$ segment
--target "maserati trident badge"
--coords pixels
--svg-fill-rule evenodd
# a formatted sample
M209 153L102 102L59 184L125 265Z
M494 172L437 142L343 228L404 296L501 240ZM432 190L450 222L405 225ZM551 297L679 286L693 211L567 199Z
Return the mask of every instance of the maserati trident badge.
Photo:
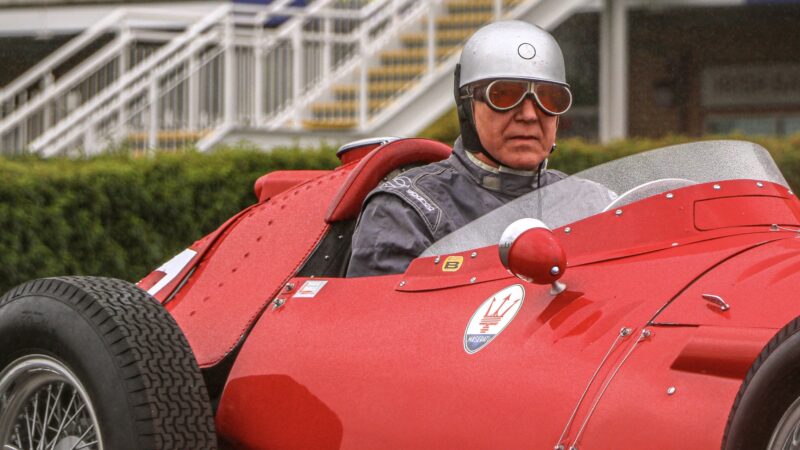
M520 309L523 302L525 291L521 284L515 284L498 292L482 303L469 320L464 337L464 350L469 354L474 354L483 348L508 326Z

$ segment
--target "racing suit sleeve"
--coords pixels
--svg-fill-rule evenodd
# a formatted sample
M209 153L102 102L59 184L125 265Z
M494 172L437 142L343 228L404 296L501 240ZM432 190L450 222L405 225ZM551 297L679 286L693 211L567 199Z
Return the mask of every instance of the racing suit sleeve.
M432 243L433 239L424 222L415 209L393 194L381 193L373 196L364 207L352 239L352 251L346 277L357 277L401 273L405 271L410 262L420 254Z

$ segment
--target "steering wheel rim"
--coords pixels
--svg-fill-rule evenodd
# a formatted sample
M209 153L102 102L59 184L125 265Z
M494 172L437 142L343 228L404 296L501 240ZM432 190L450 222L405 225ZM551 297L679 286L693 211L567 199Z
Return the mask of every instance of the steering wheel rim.
M697 184L697 182L691 180L680 178L660 178L662 179L653 180L636 186L621 194L604 208L602 212L617 208L642 199L668 191ZM641 191L652 190L653 192L641 198L636 198L636 194L640 194ZM669 184L663 189L659 189L656 184Z

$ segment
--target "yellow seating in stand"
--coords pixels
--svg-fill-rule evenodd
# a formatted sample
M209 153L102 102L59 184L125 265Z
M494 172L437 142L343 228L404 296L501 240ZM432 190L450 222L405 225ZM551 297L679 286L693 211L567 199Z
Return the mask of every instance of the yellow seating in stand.
M372 116L380 112L390 104L396 96L413 87L417 80L426 73L428 65L428 34L423 31L403 33L399 40L402 47L383 51L378 56L379 65L368 69L368 116ZM445 0L447 14L436 18L436 63L443 61L460 50L461 44L478 28L494 19L495 0ZM348 129L358 127L360 87L356 84L341 84L333 87L333 99L313 104L310 109L312 117L302 121L304 127L311 130L332 129ZM522 0L503 0L503 7L506 11ZM418 29L426 30L427 18L422 18Z

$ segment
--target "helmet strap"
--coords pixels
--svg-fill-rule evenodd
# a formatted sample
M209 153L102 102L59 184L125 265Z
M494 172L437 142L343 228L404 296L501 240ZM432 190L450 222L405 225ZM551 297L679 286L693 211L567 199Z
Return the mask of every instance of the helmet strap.
M541 188L541 180L543 172L547 171L548 160L546 157L539 165L537 169L537 176L536 180L537 184L537 189Z
M481 153L486 156L489 160L500 166L504 165L499 161L484 148L481 142L476 129L473 111L473 103L471 98L461 99L460 77L461 67L458 63L454 73L454 95L457 108L457 112L461 134L462 142L466 150L475 153Z

